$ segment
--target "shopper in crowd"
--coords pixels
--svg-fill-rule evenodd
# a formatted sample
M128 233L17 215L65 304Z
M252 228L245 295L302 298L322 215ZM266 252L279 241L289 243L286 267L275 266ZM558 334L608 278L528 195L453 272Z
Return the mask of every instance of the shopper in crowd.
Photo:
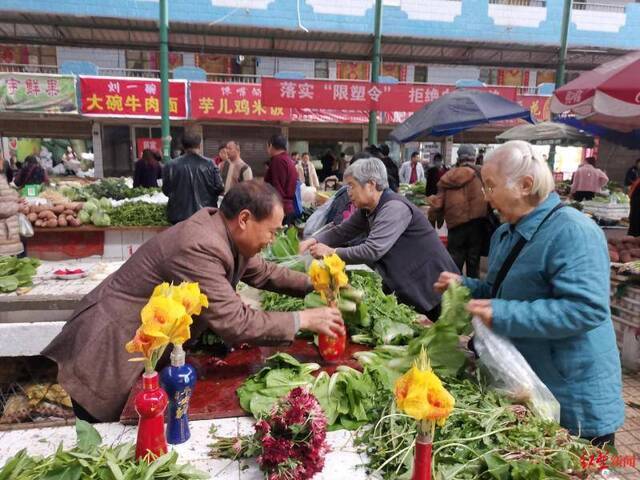
M349 219L337 226L300 243L300 253L308 251L316 258L336 253L347 263L368 265L382 275L385 292L394 292L400 301L410 305L433 320L438 320L440 305L440 295L434 292L432 286L442 271L458 270L424 213L403 197L388 189L387 171L381 160L376 158L364 158L351 165L344 173L350 199L358 209ZM364 233L368 235L360 245L344 247L346 243Z
M380 144L377 148L380 153L379 157L382 161L386 168L387 172L387 176L389 187L393 192L397 192L399 188L400 181L399 174L399 170L397 165L390 156L390 150L388 145L384 144Z
M606 174L601 170L596 167L596 161L595 157L587 157L574 174L571 189L572 198L577 201L589 200L593 199L596 193L599 193L609 180Z
M636 180L640 178L640 158L638 158L633 166L628 169L625 175L624 186L627 188L631 187L635 182Z
M299 180L307 186L319 189L319 181L314 164L310 161L310 153L306 152L301 155L301 160L296 166Z
M227 153L228 158L220 167L223 184L225 193L229 191L234 185L241 182L251 180L253 176L251 167L245 162L242 160L241 155L240 147L238 143L234 141L227 142L225 150Z
M321 174L319 180L323 182L329 177L334 176L338 177L339 171L338 163L335 155L332 150L328 149L325 153L321 158L321 162L322 166Z
M480 265L480 260L484 238L486 231L484 222L488 211L488 205L484 197L482 182L479 169L475 166L476 158L475 148L471 145L461 145L458 149L458 166L448 171L438 182L438 194L429 198L429 220L435 225L441 225L445 220L448 230L448 237L447 248L460 272L466 264L466 276L474 278L479 277Z
M142 187L149 188L158 186L157 180L162 178L162 167L159 158L160 158L159 154L150 149L144 149L141 158L135 163L133 181L133 188Z
M432 165L427 171L426 178L426 196L437 195L437 186L439 181L442 177L448 170L443 163L442 155L440 153L436 153L433 158Z
M201 135L190 133L185 133L182 142L185 150L185 154L170 161L163 169L163 177L162 191L169 198L167 209L168 220L173 224L180 222L190 217L203 207L216 207L218 203L218 196L223 193L224 189L218 168L212 160L200 155L199 151L201 143Z
M507 222L494 233L489 258L489 272L483 280L462 277L456 273L443 273L435 285L436 291L443 292L451 282L461 282L470 289L473 299L466 307L496 333L510 339L540 379L551 391L560 404L560 424L575 435L579 435L599 446L614 442L614 433L624 422L620 358L610 313L609 258L605 236L597 224L573 208L563 208L559 197L554 191L555 186L552 174L545 162L536 156L530 144L522 141L510 141L487 155L482 171L486 198Z
M640 176L631 186L629 190L630 204L629 224L628 235L636 237L640 237Z
M3 164L3 168L1 173L4 174L5 178L6 178L8 183L12 182L14 177L14 173L13 168L10 161L4 159Z
M218 153L214 160L215 165L219 168L221 168L221 165L228 160L228 153L226 148L226 144L222 143L218 148Z
M291 158L296 166L298 165L301 159L299 153L295 151L294 150L291 154Z
M412 153L410 161L402 164L400 168L399 175L400 183L409 184L414 184L418 182L425 182L425 176L424 171L420 159L420 155L417 151Z
M42 353L58 363L58 380L71 397L77 416L86 420L117 421L131 390L143 371L142 363L128 361L132 358L123 347L133 337L140 321L139 313L152 294L155 286L162 282L178 284L184 281L197 282L209 303L190 328L192 338L197 338L208 328L231 346L247 343L262 345L290 344L300 329L332 336L345 330L338 310L326 307L291 313L255 310L246 305L236 293L237 282L242 281L254 287L301 297L312 290L307 275L264 261L259 254L274 238L280 228L284 214L279 196L271 186L253 180L235 185L225 196L219 209L213 208L202 209L187 220L159 234L142 245L125 264L84 298L60 333Z
M294 203L298 178L298 174L294 162L286 152L287 142L285 137L279 134L272 135L267 143L267 151L270 158L268 167L264 177L264 181L272 185L279 194L283 204L285 214L284 221L285 225L292 225L295 219Z
M14 179L14 184L19 188L29 184L47 184L49 180L45 170L40 164L38 160L35 156L31 155L25 158L22 166L15 176Z

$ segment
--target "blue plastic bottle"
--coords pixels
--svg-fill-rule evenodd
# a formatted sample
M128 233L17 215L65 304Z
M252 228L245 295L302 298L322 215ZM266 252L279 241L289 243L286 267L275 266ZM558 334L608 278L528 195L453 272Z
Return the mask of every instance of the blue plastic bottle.
M197 377L195 368L189 364L185 364L185 353L181 345L175 345L170 357L171 361L171 365L163 369L160 376L161 383L169 398L169 407L167 410L167 426L166 435L168 444L180 444L186 442L190 437L190 433L188 419L188 409L190 400Z

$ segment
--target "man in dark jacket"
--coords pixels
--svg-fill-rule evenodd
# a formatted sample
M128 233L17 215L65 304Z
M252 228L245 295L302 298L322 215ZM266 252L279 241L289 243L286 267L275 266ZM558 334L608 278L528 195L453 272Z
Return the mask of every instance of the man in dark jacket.
M216 167L213 161L199 154L201 139L200 135L187 133L183 137L183 146L185 150L185 154L170 161L163 170L163 180L162 191L169 198L167 210L168 219L173 225L188 218L203 207L217 207L218 197L224 190L218 167Z
M288 225L293 223L295 219L294 202L298 177L295 165L286 150L287 141L285 137L279 134L272 135L267 143L267 150L270 158L269 165L264 177L264 181L273 186L280 196L283 204L285 215L283 224Z

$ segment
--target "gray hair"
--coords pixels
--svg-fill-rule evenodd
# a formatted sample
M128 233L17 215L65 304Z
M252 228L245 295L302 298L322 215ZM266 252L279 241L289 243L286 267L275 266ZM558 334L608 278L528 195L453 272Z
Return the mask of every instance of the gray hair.
M548 196L555 188L555 184L552 173L548 166L544 160L536 156L531 144L527 142L519 140L514 140L505 143L488 154L484 162L485 165L492 162L498 162L499 170L506 179L508 185L512 185L525 176L530 176L533 180L532 190L531 195L536 196L541 201L545 200Z
M382 191L389 187L386 167L380 159L372 157L359 159L357 162L351 164L345 171L343 177L351 177L361 185L364 185L370 181L374 182L377 190Z

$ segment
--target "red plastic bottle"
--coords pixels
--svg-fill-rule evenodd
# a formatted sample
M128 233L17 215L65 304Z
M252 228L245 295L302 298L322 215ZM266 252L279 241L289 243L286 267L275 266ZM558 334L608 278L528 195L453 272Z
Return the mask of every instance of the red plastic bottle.
M431 480L432 447L432 443L429 437L422 435L418 435L416 442L412 480Z
M323 359L328 362L334 362L343 357L346 347L346 335L339 335L334 338L320 333L318 337L319 345L319 352Z
M168 450L165 434L164 416L168 403L168 397L164 390L159 387L159 376L157 372L149 374L143 374L143 390L138 393L135 398L135 409L139 416L138 429L136 447L136 459L142 459L150 453L155 457L163 456Z

